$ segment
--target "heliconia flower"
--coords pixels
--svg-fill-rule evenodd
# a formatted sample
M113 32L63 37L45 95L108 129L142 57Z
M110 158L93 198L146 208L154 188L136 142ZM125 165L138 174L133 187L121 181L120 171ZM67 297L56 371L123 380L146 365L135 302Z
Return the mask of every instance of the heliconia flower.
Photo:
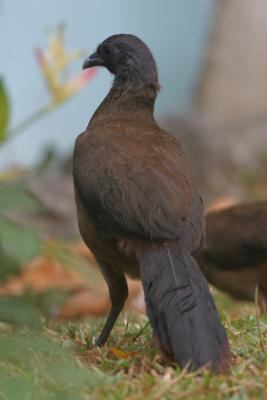
M95 68L89 69L78 74L69 80L67 67L74 61L78 59L82 56L83 52L77 51L67 52L64 47L64 26L60 25L57 30L56 34L50 36L47 52L45 52L39 48L35 48L35 54L37 61L41 68L42 74L49 90L52 96L51 103L52 106L56 105L73 95L95 76L97 69Z
M97 71L97 68L91 68L89 71L89 69L81 72L65 84L60 86L54 96L53 101L54 104L60 103L73 95L89 82L95 75Z
M97 68L94 67L94 68L87 69L78 74L73 78L71 79L67 85L70 90L76 91L80 89L82 87L95 76L97 72Z
M43 76L49 91L52 95L53 99L54 98L58 97L58 93L61 89L61 85L62 85L59 78L60 78L58 74L55 74L53 70L48 62L48 59L45 53L39 48L35 48L34 53L38 63L40 65L42 73Z
M46 58L44 53L40 48L36 47L34 50L35 58L36 56L37 61L41 67L44 67L46 64Z

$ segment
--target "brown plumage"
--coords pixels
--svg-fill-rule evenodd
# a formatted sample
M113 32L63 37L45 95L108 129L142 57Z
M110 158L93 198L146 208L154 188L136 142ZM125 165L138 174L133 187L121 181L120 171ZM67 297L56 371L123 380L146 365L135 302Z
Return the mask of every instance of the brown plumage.
M257 202L253 203L248 203L238 204L222 210L208 213L206 218L207 246L198 252L197 259L199 264L207 280L212 284L220 289L229 293L235 298L242 300L254 301L256 288L258 285L258 298L259 304L262 310L267 310L267 202Z
M85 132L77 138L74 153L74 182L80 231L84 240L95 256L109 288L112 307L104 328L96 343L101 346L105 343L123 306L128 293L125 274L141 279L144 288L147 311L155 336L162 350L173 358L182 366L189 365L192 370L209 363L215 371L227 369L229 362L229 351L227 338L205 280L191 254L201 247L204 234L203 212L202 201L197 191L190 167L183 153L181 144L171 135L158 127L154 119L153 110L158 88L157 69L152 55L146 45L134 35L115 35L105 40L89 58L85 60L84 68L99 65L105 66L115 77L112 88L93 116Z

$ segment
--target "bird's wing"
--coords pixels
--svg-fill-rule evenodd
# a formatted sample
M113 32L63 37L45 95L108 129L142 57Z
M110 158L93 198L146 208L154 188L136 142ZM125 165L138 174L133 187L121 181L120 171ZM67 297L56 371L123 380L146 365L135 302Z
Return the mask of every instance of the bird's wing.
M203 234L202 203L196 191L190 169L185 159L179 143L169 135L160 133L159 135L133 136L114 134L110 136L110 140L97 145L97 140L82 139L76 145L74 156L74 180L76 188L90 215L100 235L112 237L120 237L139 238L155 240L168 240L179 239L184 241L187 247L194 249L198 246ZM79 163L86 167L81 169Z

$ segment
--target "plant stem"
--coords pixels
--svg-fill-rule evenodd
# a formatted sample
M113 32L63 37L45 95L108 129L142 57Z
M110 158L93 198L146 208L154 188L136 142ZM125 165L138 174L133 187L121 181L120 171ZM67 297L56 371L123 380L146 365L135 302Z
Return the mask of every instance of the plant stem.
M40 119L47 115L50 112L54 109L54 105L49 104L37 110L32 114L27 117L21 122L16 126L8 131L7 134L7 138L4 142L0 143L0 148L7 144L13 139L20 135L22 133L29 127Z

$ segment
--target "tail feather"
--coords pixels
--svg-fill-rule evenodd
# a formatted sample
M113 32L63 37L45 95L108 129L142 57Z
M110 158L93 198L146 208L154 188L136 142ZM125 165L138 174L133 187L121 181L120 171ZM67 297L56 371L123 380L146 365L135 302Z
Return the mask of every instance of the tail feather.
M226 331L220 321L219 316L208 287L207 283L194 259L190 253L173 243L159 247L154 247L138 256L141 274L141 278L144 289L148 315L155 335L158 339L162 348L167 354L171 354L181 367L189 366L189 370L195 370L208 363L215 372L222 372L228 369L230 362L230 353Z

